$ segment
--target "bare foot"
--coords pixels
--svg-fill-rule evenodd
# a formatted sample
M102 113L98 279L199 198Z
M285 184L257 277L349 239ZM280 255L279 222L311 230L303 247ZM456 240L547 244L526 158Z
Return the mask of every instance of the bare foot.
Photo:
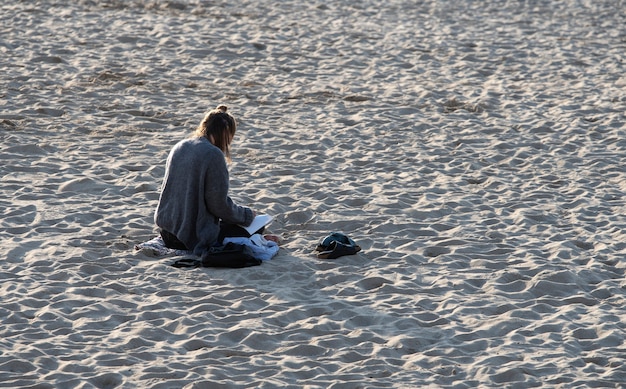
M264 238L269 241L272 241L280 245L281 241L281 239L279 236L275 235L267 234L268 235L264 235Z

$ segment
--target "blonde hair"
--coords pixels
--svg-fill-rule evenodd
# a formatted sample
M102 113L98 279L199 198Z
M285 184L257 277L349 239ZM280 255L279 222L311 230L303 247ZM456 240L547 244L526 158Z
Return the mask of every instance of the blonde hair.
M228 108L224 105L220 105L208 113L207 113L195 131L194 135L200 137L205 137L209 140L224 153L226 159L230 161L230 144L235 134L237 125L234 117L227 112Z

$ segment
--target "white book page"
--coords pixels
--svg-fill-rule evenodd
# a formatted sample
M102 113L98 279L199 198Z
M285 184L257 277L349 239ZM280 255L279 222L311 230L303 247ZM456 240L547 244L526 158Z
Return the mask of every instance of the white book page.
M251 235L257 231L262 227L268 225L273 220L272 216L265 214L261 214L263 215L257 215L249 226L240 226L243 228Z

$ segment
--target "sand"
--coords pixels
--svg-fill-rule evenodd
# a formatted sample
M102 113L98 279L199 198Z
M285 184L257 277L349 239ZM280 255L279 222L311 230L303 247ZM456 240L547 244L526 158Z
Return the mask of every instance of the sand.
M1 387L56 388L161 388L270 387L317 388L621 387L626 380L626 260L626 31L623 1L346 1L244 1L80 0L69 2L44 0L4 2L0 6L0 179L1 233L0 378ZM276 217L270 229L285 239L277 257L255 268L179 270L170 266L176 257L154 257L133 247L157 235L152 220L169 148L192 131L208 109L226 103L240 122L231 167L231 196L238 202ZM364 249L356 255L321 261L313 251L319 240L332 230L348 234Z

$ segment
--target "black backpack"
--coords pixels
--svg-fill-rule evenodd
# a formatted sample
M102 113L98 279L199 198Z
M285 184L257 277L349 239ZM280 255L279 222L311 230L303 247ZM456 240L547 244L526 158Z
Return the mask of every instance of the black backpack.
M217 268L241 268L261 265L262 261L254 257L250 248L245 245L230 242L223 246L213 247L203 253L199 259L191 258L186 258L175 261L172 266L179 268L216 267Z

